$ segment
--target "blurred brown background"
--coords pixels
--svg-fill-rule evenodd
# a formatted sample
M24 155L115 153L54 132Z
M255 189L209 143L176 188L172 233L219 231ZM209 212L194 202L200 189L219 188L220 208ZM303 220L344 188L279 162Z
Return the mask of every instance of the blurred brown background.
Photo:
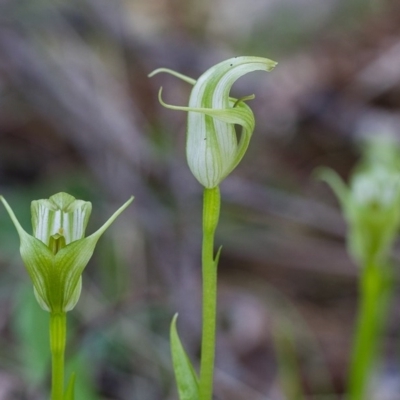
M69 350L70 368L78 372L77 400L134 399L154 400L177 399L169 355L168 332L172 314L179 312L179 329L188 352L195 361L199 353L200 303L201 187L188 171L185 158L185 113L162 109L157 100L158 87L164 86L164 100L173 104L186 104L191 87L167 74L148 79L147 74L159 67L168 67L195 78L218 61L238 55L258 55L280 62L272 73L254 73L240 79L232 90L235 97L256 93L251 105L256 117L256 129L248 151L241 164L222 185L222 210L216 245L224 245L219 268L219 318L217 354L216 400L338 399L344 388L357 300L357 270L345 251L346 227L331 191L311 177L314 169L321 165L330 166L346 179L359 156L359 142L365 135L400 134L400 2L393 0L217 0L213 1L175 0L0 0L0 189L28 230L30 201L64 191L93 203L93 214L87 231L91 232L133 193L136 201L104 237L84 274L84 287L79 305L70 314ZM5 211L0 209L0 400L45 398L49 369L46 316L35 304L31 286L18 254L18 238ZM398 366L398 308L393 306L389 317L383 366L375 372L376 400L398 400L400 372Z

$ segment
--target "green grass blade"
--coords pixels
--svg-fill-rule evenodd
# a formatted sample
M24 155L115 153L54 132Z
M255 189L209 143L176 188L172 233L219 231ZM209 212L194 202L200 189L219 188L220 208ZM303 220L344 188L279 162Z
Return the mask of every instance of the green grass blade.
M195 371L185 351L179 338L176 326L177 315L176 313L171 323L170 337L171 341L171 349L174 371L180 400L198 400L199 396L198 391L199 393L198 379Z

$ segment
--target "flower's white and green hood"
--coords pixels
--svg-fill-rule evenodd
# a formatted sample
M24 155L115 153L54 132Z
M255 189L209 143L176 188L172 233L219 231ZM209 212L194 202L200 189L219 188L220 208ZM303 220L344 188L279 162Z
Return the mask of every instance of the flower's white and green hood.
M183 107L168 105L161 99L161 88L159 95L160 101L166 108L188 111L186 152L188 164L193 174L202 185L207 188L216 187L238 164L246 152L255 126L254 114L244 101L254 98L254 96L247 96L238 100L228 95L234 82L243 75L256 70L271 71L277 63L269 59L258 57L236 57L222 62L209 69L196 81L174 71L163 68L155 70L149 77L161 72L166 72L178 77L193 85L188 107ZM239 125L243 128L238 141L236 133L235 125Z
M47 199L33 201L31 206L32 218L33 236L28 234L21 226L13 211L5 199L1 195L0 197L16 228L20 238L20 250L23 261L32 280L36 297L41 307L47 311L56 312L63 312L71 310L76 304L80 296L82 281L81 275L92 255L98 239L112 223L127 207L133 201L133 197L117 210L103 226L90 236L85 237L85 232L92 208L91 203L76 199L67 193L59 193Z

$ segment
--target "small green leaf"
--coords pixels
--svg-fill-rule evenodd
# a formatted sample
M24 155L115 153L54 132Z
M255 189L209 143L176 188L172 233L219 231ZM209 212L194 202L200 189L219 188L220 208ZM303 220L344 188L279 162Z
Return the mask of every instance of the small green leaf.
M320 167L315 170L313 174L316 178L325 182L329 185L334 192L340 202L342 207L346 207L349 195L349 191L347 187L343 181L340 177L336 172L329 168L324 167Z
M75 396L74 395L74 389L75 385L76 375L75 373L72 373L68 383L66 391L64 397L65 400L74 400Z
M220 246L215 257L214 261L214 265L215 269L217 269L220 257L221 252L222 250L222 246Z
M97 370L94 364L94 360L98 358L98 354L94 355L93 353L95 346L91 345L87 346L68 358L65 369L67 377L73 374L78 378L75 381L74 389L76 396L79 400L99 400L104 398L96 391L95 378ZM72 329L76 329L77 327L73 325Z
M174 371L180 400L198 400L199 396L199 385L196 373L182 345L177 332L176 323L178 314L175 314L171 323L170 335L171 343L171 349Z

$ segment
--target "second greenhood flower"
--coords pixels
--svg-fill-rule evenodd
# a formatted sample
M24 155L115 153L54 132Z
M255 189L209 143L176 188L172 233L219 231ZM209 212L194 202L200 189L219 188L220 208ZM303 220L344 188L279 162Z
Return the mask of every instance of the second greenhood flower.
M202 185L207 188L215 188L236 167L243 157L249 144L254 128L255 122L253 113L244 101L254 98L254 96L248 96L238 99L230 97L229 93L234 82L243 75L256 70L270 71L278 64L266 58L243 56L229 59L212 67L203 74L197 81L171 70L163 68L156 70L148 76L161 72L167 72L189 83L194 85L190 97L188 107L173 106L165 103L161 97L161 88L159 95L160 101L165 107L178 110L188 111L186 152L188 164L193 174ZM239 140L234 125L240 125L242 129Z
M386 144L376 140L366 144L362 161L351 176L348 187L335 172L329 169L323 168L319 170L319 176L331 186L340 201L344 215L349 225L348 242L349 251L353 257L359 264L364 265L370 260L386 259L400 227L400 172L396 160L400 159L400 152L396 143ZM383 147L385 154L379 154Z
M1 195L0 197L16 228L20 238L20 250L22 258L33 283L35 296L43 309L52 312L65 312L74 308L80 296L82 281L81 275L92 255L98 239L112 223L127 207L133 201L133 197L117 210L103 226L90 236L85 237L85 232L92 208L91 203L77 199L66 193L59 193L47 199L33 201L31 207L33 236L28 234L22 227L8 203Z

